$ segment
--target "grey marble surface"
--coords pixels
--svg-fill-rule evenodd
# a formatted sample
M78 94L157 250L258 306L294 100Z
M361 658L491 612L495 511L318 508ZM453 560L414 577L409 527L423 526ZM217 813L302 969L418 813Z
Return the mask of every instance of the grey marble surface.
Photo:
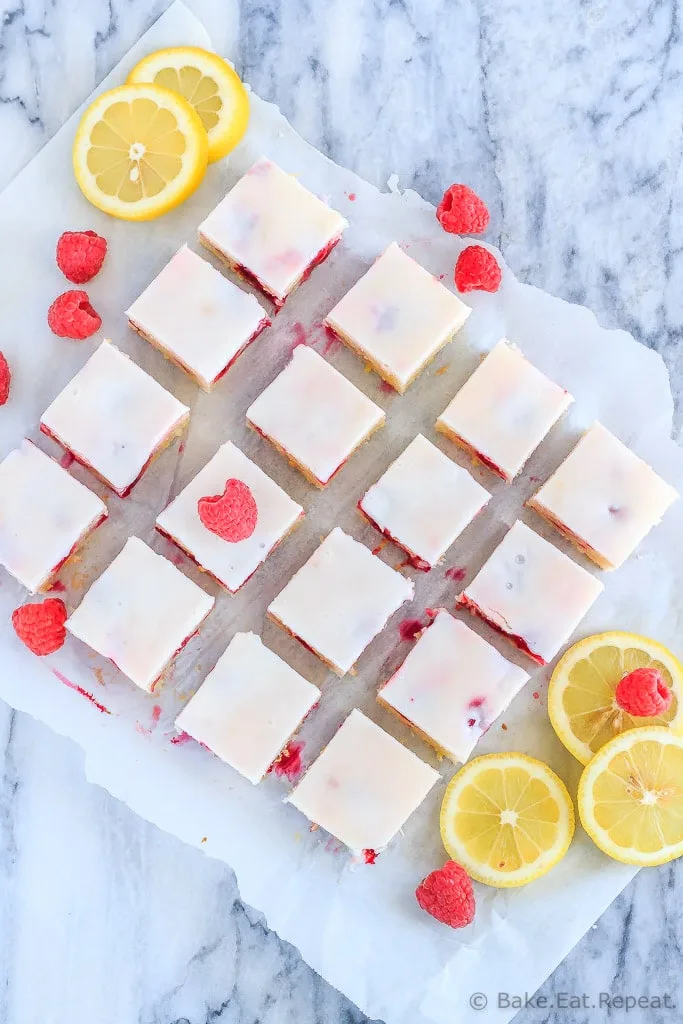
M571 0L321 0L189 0L254 90L277 102L301 133L339 162L381 185L392 172L435 202L451 180L468 181L485 197L492 211L493 233L514 271L524 280L593 309L603 325L625 327L662 353L670 369L681 425L682 354L681 89L683 42L676 2ZM227 1024L362 1021L362 1015L314 975L294 951L266 930L259 915L241 905L230 870L155 829L84 779L81 751L37 723L0 705L0 1024ZM10 181L166 5L165 0L0 0L0 186ZM518 1022L678 1021L681 1009L594 1009L570 1004L572 997L663 997L683 1005L681 970L683 876L676 865L640 874L541 989L546 1005L522 1009Z

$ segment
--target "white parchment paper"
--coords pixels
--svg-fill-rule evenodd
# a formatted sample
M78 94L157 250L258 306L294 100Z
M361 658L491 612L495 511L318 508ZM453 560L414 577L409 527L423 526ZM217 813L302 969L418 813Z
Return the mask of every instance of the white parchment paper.
M577 402L512 488L479 471L478 478L495 493L488 510L452 549L443 568L416 577L416 602L403 615L422 616L427 606L452 606L461 585L446 573L455 566L472 575L518 515L561 547L564 543L521 505L573 445L580 430L598 417L683 492L683 453L671 440L672 400L662 360L623 332L602 330L591 313L519 283L507 269L498 295L473 295L474 313L463 331L403 397L387 393L351 352L328 344L318 322L393 238L449 285L461 242L441 232L431 207L413 193L380 192L351 173L336 166L298 137L276 108L253 96L250 132L230 161L211 168L200 191L179 210L150 225L123 224L100 215L84 201L70 173L73 118L0 197L0 234L18 244L3 246L0 271L1 346L15 371L11 401L0 413L0 455L26 435L60 455L36 430L40 414L105 335L110 337L193 409L187 442L165 453L125 501L113 496L77 466L71 471L108 500L110 519L90 542L81 561L63 573L64 598L71 609L132 532L144 538L217 596L217 606L200 637L186 648L160 693L149 698L73 639L48 663L34 658L16 640L9 624L11 611L26 595L3 573L0 590L0 697L83 745L89 777L151 821L234 867L243 899L265 913L270 927L299 947L306 961L370 1015L397 1024L454 1024L471 1019L470 995L483 992L490 1004L477 1018L507 1020L513 1011L497 1008L497 992L533 992L634 874L632 869L610 862L579 832L563 864L527 889L498 892L479 885L477 921L457 934L421 913L412 894L421 877L446 860L438 835L438 804L454 766L441 764L444 779L374 866L362 866L282 801L290 783L272 776L255 788L195 743L172 744L174 717L238 629L254 629L295 667L322 687L322 704L302 729L307 764L355 705L434 765L430 750L375 704L375 689L404 658L410 646L399 637L399 614L360 660L357 674L338 681L311 655L263 618L269 601L336 523L372 547L380 538L353 511L358 498L419 430L461 461L456 450L434 434L434 421L480 358L503 334L516 342L534 363L573 393ZM269 156L342 211L351 223L343 242L209 396L126 327L123 311L186 238L195 247L195 228L231 184L261 154ZM221 593L153 529L155 515L229 437L306 508L306 521L235 598ZM387 424L321 494L243 424L246 407L287 361L294 344L305 339L387 410ZM622 570L606 577L607 589L581 627L582 635L609 628L640 630L680 650L683 620L683 502L676 506ZM101 336L82 344L56 339L46 327L45 312L53 298L67 286L54 264L54 242L64 229L95 228L110 240L106 268L87 290L105 322ZM545 707L547 672L539 672L476 750L522 750L548 761L575 791L580 768L554 738ZM200 23L178 3L158 21L102 86L118 85L141 55L163 45L211 43ZM402 555L389 544L380 557L397 566ZM73 687L90 693L109 713L101 711Z

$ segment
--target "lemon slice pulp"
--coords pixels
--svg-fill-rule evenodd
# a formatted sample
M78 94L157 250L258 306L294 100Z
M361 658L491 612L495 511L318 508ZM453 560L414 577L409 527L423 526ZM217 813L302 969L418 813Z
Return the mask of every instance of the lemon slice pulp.
M521 886L547 873L566 853L574 833L575 821L573 805L565 785L547 765L522 753L501 753L482 756L465 764L451 780L443 800L440 822L442 839L449 856L463 866L474 879L496 887Z
M86 198L102 211L125 220L148 220L163 214L185 200L203 180L208 160L208 141L199 117L189 104L173 92L153 85L124 85L99 96L84 113L75 138L73 153L74 172L78 183Z
M246 132L250 111L248 94L239 77L231 66L216 54L197 47L174 47L152 53L137 64L130 73L128 81L134 83L152 83L169 89L185 98L194 108L207 132L209 144L209 163L218 160L234 149Z
M548 706L550 719L557 736L565 746L581 763L586 764L605 743L628 730L656 725L669 726L679 731L683 724L683 667L673 654L656 641L627 632L612 631L587 638L572 647L559 662L549 683ZM666 685L672 692L673 700L666 712L656 717L635 717L622 710L616 703L615 692L617 685L626 674L643 667L654 668L660 672Z
M649 727L626 732L605 744L584 770L579 784L578 801L580 818L586 831L600 849L615 860L640 866L652 866L665 863L683 854L683 739L666 727Z

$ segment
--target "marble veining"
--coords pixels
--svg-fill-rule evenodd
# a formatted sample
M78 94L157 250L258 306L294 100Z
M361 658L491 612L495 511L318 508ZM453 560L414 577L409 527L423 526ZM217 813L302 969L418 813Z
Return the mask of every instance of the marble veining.
M276 102L301 133L336 160L381 186L392 173L434 202L453 179L469 182L486 198L492 212L492 239L521 279L593 309L601 324L625 328L662 354L671 372L680 430L683 344L683 248L680 93L683 53L679 3L600 0L261 0L187 0L240 72L259 94ZM0 709L0 1024L233 1024L361 1022L363 1015L313 974L294 950L266 929L259 915L241 904L230 869L160 832L84 779L81 753L74 745L3 705ZM0 0L0 186L7 184L160 13L167 0L50 0ZM520 1010L518 1024L598 1024L608 1013L589 1006L600 994L669 997L683 1003L681 973L683 876L677 864L640 874L540 990L548 1005ZM610 1019L658 1023L677 1019L672 1009L615 1010ZM569 997L586 993L589 1007L570 1006Z

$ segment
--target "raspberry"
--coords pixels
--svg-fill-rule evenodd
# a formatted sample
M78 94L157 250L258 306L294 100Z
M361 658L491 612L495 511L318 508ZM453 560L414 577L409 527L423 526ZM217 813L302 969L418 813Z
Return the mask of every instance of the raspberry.
M653 717L663 714L670 707L672 700L671 692L664 682L662 675L658 670L651 668L641 668L631 672L624 676L616 687L615 698L619 707L630 715L636 717Z
M72 290L63 293L53 302L48 311L47 317L48 325L55 335L76 340L85 340L95 333L101 327L102 321L99 315L90 304L87 293L83 291Z
M418 886L415 894L420 907L440 922L454 928L465 927L473 921L475 914L475 899L472 883L464 868L455 862L449 860L441 869L433 871Z
M290 782L295 782L302 773L304 769L302 754L304 747L304 742L290 742L284 749L267 771L272 772L277 776L287 778Z
M481 290L491 292L496 292L500 286L502 274L501 270L493 254L483 246L473 245L465 248L460 254L456 264L454 278L457 289L461 292L468 292L474 290Z
M43 656L53 653L61 648L66 638L65 622L67 617L67 610L62 599L50 598L39 604L27 604L15 609L12 615L12 624L19 639L36 655Z
M453 184L446 191L436 211L436 217L446 232L458 234L479 234L485 231L489 223L490 217L489 212L484 202L468 186L461 184Z
M11 382L11 372L5 356L0 351L0 406L5 405L9 397Z
M233 543L248 539L255 531L258 515L257 505L251 490L243 481L236 479L228 479L223 494L199 499L197 507L200 520L207 529L224 540Z
M90 230L83 232L64 232L58 240L56 250L56 261L59 268L68 280L76 284L83 284L89 281L99 273L107 252L107 240Z
M407 641L412 641L416 640L419 634L425 629L425 625L420 619L414 618L408 618L399 623L399 633L402 640Z

